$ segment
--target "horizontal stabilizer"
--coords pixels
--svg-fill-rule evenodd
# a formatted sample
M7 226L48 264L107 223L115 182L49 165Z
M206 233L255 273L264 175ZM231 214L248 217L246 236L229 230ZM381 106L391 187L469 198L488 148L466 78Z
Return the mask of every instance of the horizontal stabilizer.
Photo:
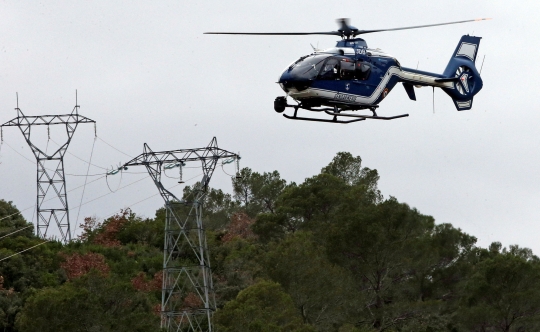
M451 82L455 82L459 81L459 77L450 77L448 78L439 78L434 80L435 82L440 83Z

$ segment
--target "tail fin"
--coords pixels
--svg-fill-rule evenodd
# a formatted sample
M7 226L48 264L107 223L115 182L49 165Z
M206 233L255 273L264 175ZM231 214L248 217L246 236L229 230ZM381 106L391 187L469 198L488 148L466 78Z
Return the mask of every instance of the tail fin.
M443 74L444 78L442 80L454 82L452 88L443 88L444 91L452 98L456 108L459 111L467 110L471 109L473 101L473 97L483 88L483 83L475 64L481 37L477 37L465 35L461 38Z

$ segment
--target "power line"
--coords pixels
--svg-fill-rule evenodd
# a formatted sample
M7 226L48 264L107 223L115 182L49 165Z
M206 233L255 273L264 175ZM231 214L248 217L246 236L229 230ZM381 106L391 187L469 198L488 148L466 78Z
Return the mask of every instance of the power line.
M159 195L159 193L152 195L145 198L141 200L134 203L128 205L127 207L130 208L136 205L152 198ZM203 174L201 173L185 181L186 183L191 181L192 180L201 176ZM183 184L179 183L167 189L167 190L171 190ZM115 215L116 213L117 212L110 214L106 217L103 219L106 219ZM76 225L76 231L79 227L79 224Z
M114 192L110 192L108 193L107 193L98 197L84 203L80 205L70 209L71 210L76 208L90 203L94 201L104 197L113 193ZM140 179L136 181L124 186L120 188L115 192L117 192L120 190L124 189L149 177L150 176L146 176L146 177Z
M104 175L108 173L86 174L88 175L78 174L72 174L66 173L65 175L80 177L84 176L85 177L90 177ZM15 152L20 156L31 163L33 164L36 162L31 160L19 152L14 148L7 143L5 143L9 148ZM134 174L144 174L147 172L131 172ZM88 163L89 162L84 160L80 158L79 159L86 163ZM54 170L48 169L47 167L47 170L51 171L55 171ZM99 166L94 165L94 166L99 167Z
M130 158L132 158L132 156L131 156L126 153L125 153L118 149L113 146L102 139L101 137L97 136L97 138L110 147L119 152Z
M33 227L33 225L29 225L29 226L22 228L10 233L0 237L0 239L2 239L6 237L21 231L30 227Z
M95 167L105 170L107 170L108 169L94 164L85 160L70 152L71 151L65 151L69 154L78 159ZM52 139L50 140L58 146L61 146L53 140Z
M35 161L31 160L23 155L15 149L12 147L6 142L5 144L11 149L15 152L20 156L28 161L33 164L35 164Z
M39 244L33 246L11 255L4 258L0 259L0 263L1 262L7 259L15 256L27 251L44 244L50 242L50 240L47 240Z
M88 177L89 176L85 177L85 180L83 188L83 193L82 191L80 202L78 211L76 219L75 219L77 223L78 219L79 221L80 209L83 199L88 178ZM87 175L88 175L90 168L90 164L92 160L94 150L96 139L94 139L91 151L90 158L87 169Z

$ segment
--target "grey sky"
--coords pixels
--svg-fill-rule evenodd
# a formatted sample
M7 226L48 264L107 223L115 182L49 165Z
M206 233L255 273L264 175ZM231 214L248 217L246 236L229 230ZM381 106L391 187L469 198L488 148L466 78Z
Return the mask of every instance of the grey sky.
M242 165L260 172L278 170L286 180L298 182L319 172L339 150L362 156L365 166L377 169L381 175L380 188L386 197L391 195L432 216L440 223L448 222L479 238L479 244L485 246L493 241L530 247L540 253L537 237L540 175L538 168L540 114L537 105L537 79L540 69L537 61L540 2L524 0L513 6L507 1L459 1L429 1L234 1L178 1L174 2L110 1L79 2L67 1L2 1L0 7L0 124L15 117L15 92L19 92L19 106L27 115L69 113L75 104L75 89L79 90L80 113L98 122L98 136L132 157L140 154L145 141L154 151L205 146L215 135L221 148L242 152ZM435 90L435 114L432 110L432 92L430 88L416 89L418 102L412 102L398 85L381 105L379 115L409 113L411 117L388 122L366 121L349 126L289 121L273 111L273 99L283 93L275 83L282 70L295 59L311 52L310 43L322 48L334 46L335 36L203 36L204 31L321 31L337 29L335 18L351 17L351 24L361 29L389 28L493 16L492 21L404 31L380 33L364 36L371 48L380 48L398 58L402 65L441 73L461 36L468 33L483 37L478 58L486 57L483 71L484 89L476 96L472 111L457 112L450 99L441 90ZM21 210L35 204L35 165L12 150L10 146L30 160L34 158L16 127L4 130L4 143L0 152L0 197L14 202ZM80 215L104 217L157 193L149 178L83 206ZM92 125L80 126L68 151L88 160L94 138ZM130 159L97 139L92 163L107 168ZM144 168L128 170L143 173L109 177L111 190L144 178ZM83 203L110 192L104 179L87 185ZM159 195L133 206L134 211L150 217L162 203ZM85 174L87 165L70 155L66 156L66 174ZM219 167L211 184L230 192L230 179ZM68 190L84 184L84 177L68 176ZM69 193L70 207L79 205L82 189ZM53 141L61 143L60 128L52 132ZM198 175L198 170L186 169L185 179ZM32 207L23 214L32 221L34 212ZM103 169L91 167L90 174L103 173ZM44 131L40 132L42 145L47 143ZM70 214L74 224L78 209ZM231 173L235 170L230 164L224 170Z

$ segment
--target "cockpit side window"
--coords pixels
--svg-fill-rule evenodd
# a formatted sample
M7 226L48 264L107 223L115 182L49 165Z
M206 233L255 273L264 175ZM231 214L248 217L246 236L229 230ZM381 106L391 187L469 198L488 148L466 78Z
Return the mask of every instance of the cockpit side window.
M319 76L320 79L329 80L331 80L339 78L339 59L337 58L331 57L325 62L321 69Z

